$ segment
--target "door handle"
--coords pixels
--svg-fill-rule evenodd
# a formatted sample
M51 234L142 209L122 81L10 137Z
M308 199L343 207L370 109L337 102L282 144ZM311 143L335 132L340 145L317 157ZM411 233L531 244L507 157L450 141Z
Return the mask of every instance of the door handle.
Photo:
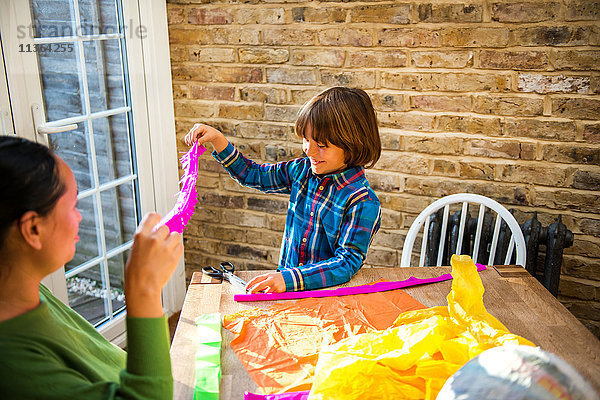
M77 124L71 124L56 126L48 126L43 117L41 108L39 104L35 103L31 107L36 133L41 134L48 135L73 130L77 128Z

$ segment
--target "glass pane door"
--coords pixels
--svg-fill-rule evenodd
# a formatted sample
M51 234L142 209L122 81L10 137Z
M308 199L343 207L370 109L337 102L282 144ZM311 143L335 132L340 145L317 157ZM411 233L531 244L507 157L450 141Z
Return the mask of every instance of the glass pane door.
M38 60L46 125L52 127L75 124L75 128L65 132L48 134L48 144L74 171L79 190L78 208L83 217L80 227L80 239L75 257L65 267L69 305L96 326L111 320L124 309L123 283L125 262L132 243L133 234L140 219L139 192L129 89L123 13L120 0L30 0L32 23L33 47L23 51L35 51Z

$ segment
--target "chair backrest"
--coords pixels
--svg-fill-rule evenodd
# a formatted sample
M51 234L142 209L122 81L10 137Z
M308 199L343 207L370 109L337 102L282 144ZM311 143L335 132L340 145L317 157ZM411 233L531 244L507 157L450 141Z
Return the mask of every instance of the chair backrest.
M402 252L401 267L415 266L411 262L413 246L418 235L424 225L419 262L419 266L424 266L428 241L431 235L429 231L432 219L441 216L442 221L434 227L440 232L436 261L437 266L441 265L448 236L450 205L463 203L461 210L454 215L461 218L454 227L457 232L456 247L448 250L452 254L470 254L475 262L487 263L489 265L500 264L502 261L505 265L509 264L514 250L516 251L515 264L524 266L526 259L526 250L524 237L519 225L511 213L504 207L496 201L481 195L462 193L446 196L436 201L427 207L420 213L412 224L406 237ZM511 235L504 260L495 260L496 252L501 234L501 227L503 223L507 225ZM486 208L497 213L493 229L493 234L488 244L484 242L486 234L483 226L486 219ZM479 204L479 210L475 225L469 223L468 203ZM489 256L487 260L481 260L482 247L484 243L489 251ZM473 242L470 246L465 235L466 230ZM474 233L468 230L469 225L473 225Z

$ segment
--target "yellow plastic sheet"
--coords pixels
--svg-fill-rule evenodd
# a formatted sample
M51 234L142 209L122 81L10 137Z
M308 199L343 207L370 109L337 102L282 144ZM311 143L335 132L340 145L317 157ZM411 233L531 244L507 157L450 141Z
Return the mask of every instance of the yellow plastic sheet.
M425 308L422 304L401 290L337 297L313 298L277 304L267 309L254 308L234 314L224 316L223 327L238 335L231 341L231 346L255 383L266 394L309 390L312 384L315 366L322 347L335 343L350 336L367 332L379 331L389 327L402 312Z
M447 307L438 307L406 312L400 315L389 329L378 332L371 332L350 337L323 349L319 355L314 381L308 400L391 399L435 399L446 380L466 362L487 349L507 344L535 345L526 339L510 333L497 319L487 312L483 304L484 289L475 265L469 256L455 256L451 258L453 279Z

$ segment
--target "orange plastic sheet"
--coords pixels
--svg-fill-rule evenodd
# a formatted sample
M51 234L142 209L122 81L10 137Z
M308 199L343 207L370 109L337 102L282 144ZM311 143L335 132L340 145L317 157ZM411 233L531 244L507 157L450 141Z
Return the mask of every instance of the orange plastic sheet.
M485 350L502 345L515 344L534 345L530 341L510 333L503 324L486 311L483 302L484 287L471 257L454 255L451 260L453 278L451 293L447 296L448 306L406 312L400 315L391 327L381 332L371 332L353 336L325 348L321 351L316 369L314 382L308 400L389 399L435 399L446 380L465 363Z
M337 297L303 299L295 302L279 303L267 309L254 308L234 314L223 316L223 327L238 335L231 342L231 346L255 383L267 394L309 390L314 378L314 371L319 353L323 347L358 334L378 331L389 327L402 312L423 309L423 305L401 290Z

